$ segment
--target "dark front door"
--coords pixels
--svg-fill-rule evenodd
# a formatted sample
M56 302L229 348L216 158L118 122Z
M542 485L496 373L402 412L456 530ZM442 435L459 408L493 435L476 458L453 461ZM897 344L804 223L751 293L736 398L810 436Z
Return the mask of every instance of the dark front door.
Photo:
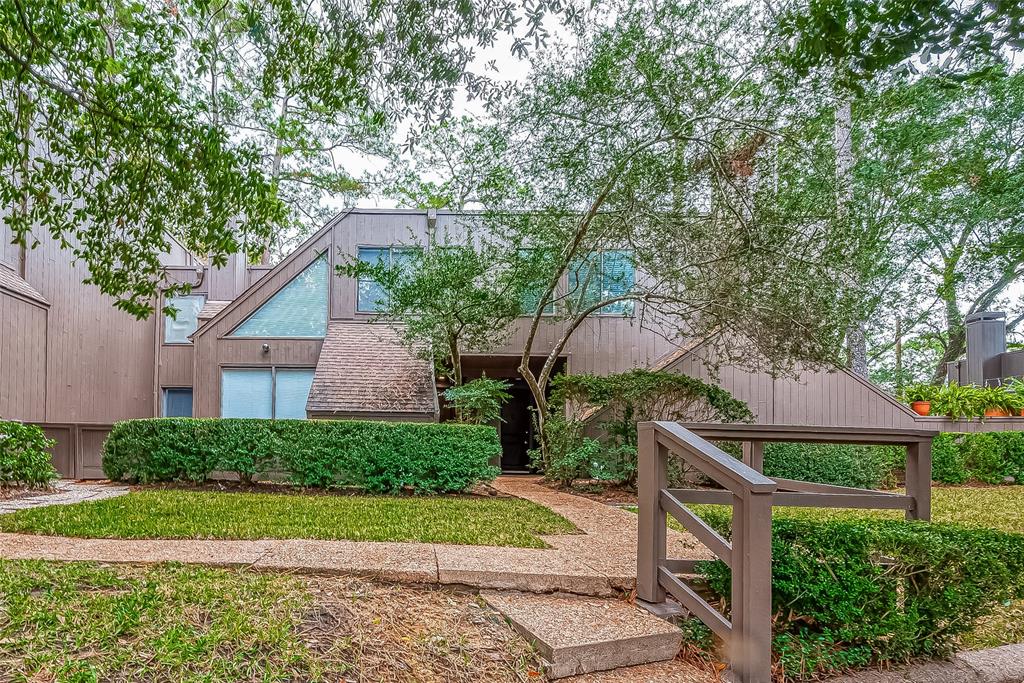
M526 384L520 380L513 383L509 391L512 398L505 403L502 409L502 422L500 426L502 449L501 467L503 471L529 471L529 460L528 451L532 446L532 428L530 412L532 397Z

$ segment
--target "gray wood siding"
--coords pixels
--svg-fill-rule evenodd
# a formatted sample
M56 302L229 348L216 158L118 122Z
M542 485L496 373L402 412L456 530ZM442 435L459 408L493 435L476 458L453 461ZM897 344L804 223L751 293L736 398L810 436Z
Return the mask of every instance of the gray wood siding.
M27 421L41 421L45 419L46 337L47 313L45 308L0 290L0 418Z
M772 377L769 373L745 370L732 366L722 366L715 373L713 358L704 346L672 365L669 369L717 384L748 404L760 424L792 424L814 426L838 426L892 428L913 428L919 425L910 410L876 387L844 370L831 371L798 365L791 376Z

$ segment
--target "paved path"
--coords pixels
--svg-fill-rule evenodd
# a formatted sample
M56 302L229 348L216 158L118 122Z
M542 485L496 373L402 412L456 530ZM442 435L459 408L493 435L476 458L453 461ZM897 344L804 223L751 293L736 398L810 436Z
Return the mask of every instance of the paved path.
M61 480L55 486L55 492L4 500L0 500L0 514L14 512L18 510L55 505L67 505L82 502L100 500L120 496L129 492L128 487L108 484L85 483L66 480Z
M564 592L605 597L631 590L635 583L637 515L585 498L558 492L538 484L535 478L501 477L494 483L497 490L545 505L573 522L584 533L541 537L552 547L541 549L433 544L306 540L146 540L90 539L0 533L0 558L143 563L174 561L222 566L244 566L265 570L279 570L321 574L347 574L373 576L390 581L465 585L477 588L502 589L538 592ZM710 558L709 552L690 535L670 531L669 557Z

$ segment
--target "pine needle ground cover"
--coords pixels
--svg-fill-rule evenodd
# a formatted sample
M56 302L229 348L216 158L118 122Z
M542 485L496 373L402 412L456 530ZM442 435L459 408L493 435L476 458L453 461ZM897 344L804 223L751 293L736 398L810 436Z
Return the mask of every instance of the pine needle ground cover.
M0 531L89 538L164 539L296 539L417 542L545 548L540 535L576 532L572 524L551 510L523 499L440 496L427 497L355 496L243 493L164 489L135 491L124 496L98 501L25 510L0 516Z

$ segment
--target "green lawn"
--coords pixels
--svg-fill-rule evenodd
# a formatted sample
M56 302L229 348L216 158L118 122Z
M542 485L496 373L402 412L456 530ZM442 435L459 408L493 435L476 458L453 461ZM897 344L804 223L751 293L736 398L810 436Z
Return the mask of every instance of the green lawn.
M576 532L574 525L545 507L517 498L408 497L309 495L262 493L236 493L163 489L136 491L124 496L100 501L25 510L0 516L0 531L95 538L254 539L344 539L364 541L408 541L525 547L545 547L538 535Z
M460 683L527 680L540 668L533 651L496 616L482 609L471 594L379 584L351 577L315 578L165 564L149 568L105 567L84 563L53 563L34 561L0 561L0 681L53 681L83 683L95 681L229 683L240 681L376 681L424 680Z

